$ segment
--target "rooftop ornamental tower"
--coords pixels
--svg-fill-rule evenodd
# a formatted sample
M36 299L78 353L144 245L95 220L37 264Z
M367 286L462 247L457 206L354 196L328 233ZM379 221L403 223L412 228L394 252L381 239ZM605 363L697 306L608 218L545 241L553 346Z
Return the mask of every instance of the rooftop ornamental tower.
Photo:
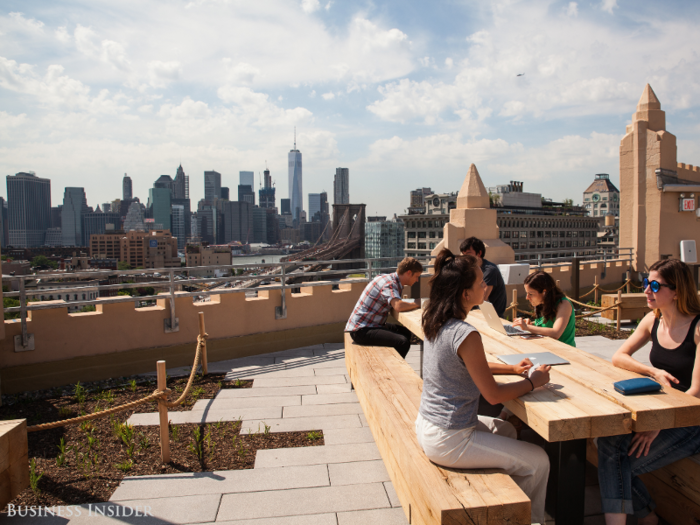
M295 130L294 147L288 154L288 167L289 196L291 207L291 211L295 225L298 227L303 210L302 171L302 153L297 149L296 142L296 128Z

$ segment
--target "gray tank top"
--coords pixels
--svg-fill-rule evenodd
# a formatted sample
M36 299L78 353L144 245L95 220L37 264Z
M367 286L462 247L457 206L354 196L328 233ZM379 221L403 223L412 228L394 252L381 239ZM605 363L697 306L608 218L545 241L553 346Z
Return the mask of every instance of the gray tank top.
M419 413L429 422L443 429L462 429L476 426L478 405L480 393L461 358L457 354L460 345L470 333L477 330L472 325L457 319L450 319L441 329L434 341L426 340L424 345L423 388Z

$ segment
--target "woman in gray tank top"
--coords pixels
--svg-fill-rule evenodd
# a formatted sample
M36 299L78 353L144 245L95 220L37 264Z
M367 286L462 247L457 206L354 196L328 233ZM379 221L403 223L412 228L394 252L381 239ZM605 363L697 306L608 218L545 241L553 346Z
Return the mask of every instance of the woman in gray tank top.
M471 469L496 468L505 470L530 498L532 523L544 523L544 506L549 467L548 455L540 447L516 440L516 431L510 423L498 419L477 415L480 392L490 404L497 404L519 397L549 382L549 366L542 366L521 381L502 385L497 385L485 356L480 333L465 320L470 310L483 302L485 285L482 272L473 256L455 256L445 248L438 256L435 263L435 274L431 280L430 300L423 315L422 324L425 336L422 398L416 425L417 440L429 459L435 463L446 467Z

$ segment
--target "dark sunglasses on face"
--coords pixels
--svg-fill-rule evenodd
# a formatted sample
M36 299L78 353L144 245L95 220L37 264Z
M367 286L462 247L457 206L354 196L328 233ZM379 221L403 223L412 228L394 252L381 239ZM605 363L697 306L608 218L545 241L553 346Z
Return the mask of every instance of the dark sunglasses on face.
M666 287L674 291L676 287L673 285L659 283L659 282L655 280L649 281L649 278L643 278L643 290L646 290L647 287L650 287L651 291L655 293L659 292L662 287Z

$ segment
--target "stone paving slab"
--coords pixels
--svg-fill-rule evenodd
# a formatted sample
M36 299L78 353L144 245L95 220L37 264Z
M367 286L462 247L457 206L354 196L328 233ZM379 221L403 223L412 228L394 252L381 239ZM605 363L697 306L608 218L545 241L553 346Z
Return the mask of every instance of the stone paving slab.
M288 368L302 366L310 366L314 368L323 367L336 367L345 366L345 361L344 354L332 354L330 355L308 357L300 357L296 356L276 357L275 360L275 365L285 364Z
M344 403L355 403L359 401L355 392L348 392L346 393L328 394L306 395L301 397L301 404L305 406L309 406Z
M326 368L320 367L322 368L313 368L316 376L326 376L343 375L347 375L347 367L336 367Z
M272 365L269 367L248 367L244 370L239 369L235 369L225 375L227 380L239 378L240 379L254 379L258 377L275 378L309 377L314 375L313 368L307 367L301 367L289 369L283 367L285 365Z
M348 383L345 373L331 376L321 376L285 377L281 378L269 377L254 377L253 388L282 387L287 386L327 385L330 384L344 384Z
M331 486L359 484L366 483L391 481L382 459L377 460L350 462L341 462L327 465L330 477Z
M352 387L350 383L346 383L344 384L320 385L316 385L316 390L318 395L327 394L344 393L348 393L352 391Z
M362 410L359 403L337 403L339 404L308 406L292 406L283 408L283 418L306 417L310 417L355 414L362 414Z
M350 444L353 443L372 443L374 440L371 431L368 427L363 427L361 428L351 428L323 429L325 445Z
M327 513L323 514L296 516L281 517L245 520L223 521L217 522L217 525L305 525L337 525L336 513Z
M264 421L259 419L245 420L242 421L241 432L246 432L249 430L256 431L258 427L266 424L270 426L270 432L291 432L300 431L323 430L325 435L326 430L333 429L337 429L360 428L362 425L357 415L353 414L348 415L309 417L288 418L276 419L268 419Z
M205 411L203 410L218 411L244 409L250 408L273 407L298 406L302 404L302 400L301 396L265 396L238 398L221 398L217 395L215 399L207 399L199 400L192 406L192 411Z
M393 525L409 525L402 508L393 508L391 509L385 509L367 510L347 512L342 512L337 514L337 525L365 525L370 524Z
M293 356L308 357L312 357L316 351L324 351L324 345L322 344L309 346L292 349L289 349L268 354L266 354L275 358Z
M282 414L282 407L269 407L265 408L253 408L217 411L199 411L177 412L168 412L169 421L175 424L200 423L214 423L220 421L236 421L240 419L254 420L272 420L281 418ZM137 426L159 425L159 414L155 412L153 413L144 413L134 414L129 418L128 423Z
M401 503L395 490L392 483L389 481L383 484L392 507L397 507L401 508Z
M360 413L359 416L361 423L363 427L369 427L369 425L365 415L363 414L365 413Z
M356 462L381 459L376 443L360 443L358 444L334 445L318 447L285 448L262 450L257 451L254 469L262 469L276 467ZM375 481L387 481L383 479Z
M272 491L223 495L216 522L237 519L268 518L299 515L310 515L368 509L386 508L390 506L385 489L380 483L371 484Z
M73 517L5 517L2 521L7 524L28 525L65 525L69 520L71 525L122 525L126 523L136 525L174 525L183 524L212 522L216 519L221 499L221 494L134 500L85 504L78 506L70 506ZM143 517L146 506L150 516ZM135 516L137 509L140 516ZM80 508L80 516L76 515ZM111 512L113 516L107 516Z
M216 397L216 400L233 399L239 399L253 397L278 396L289 396L312 395L319 393L315 385L301 385L303 386L277 387L239 388L232 388L220 390Z
M277 469L251 469L207 472L171 474L154 476L136 476L124 478L109 501L133 500L185 496L192 496L200 494L221 494L239 492L250 492L328 486L329 482L326 465L314 465L312 466L293 466Z

